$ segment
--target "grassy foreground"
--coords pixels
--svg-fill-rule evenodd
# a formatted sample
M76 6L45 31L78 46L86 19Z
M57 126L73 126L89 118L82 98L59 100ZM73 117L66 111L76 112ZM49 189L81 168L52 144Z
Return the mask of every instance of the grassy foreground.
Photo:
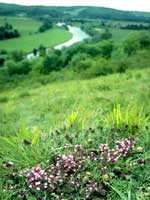
M131 200L148 200L150 195L149 158L149 134L148 121L147 117L150 113L149 91L150 83L150 69L129 71L124 74L116 74L89 80L80 80L43 85L37 84L30 85L25 82L16 88L1 92L0 97L0 150L0 199L56 199L75 200L88 199ZM116 105L121 105L110 114L109 114ZM126 109L128 104L131 105L131 111ZM126 114L124 117L123 110Z
M1 104L0 105L0 109L2 117L0 127L1 127L0 134L14 135L17 131L17 127L23 122L27 126L37 126L47 131L50 129L54 129L62 126L62 125L70 115L73 110L81 109L81 114L86 118L85 122L85 126L94 125L95 123L94 119L98 119L100 120L103 118L104 114L111 110L117 103L124 107L131 102L136 103L140 105L144 105L145 109L148 115L150 113L149 90L150 82L149 78L150 74L150 69L143 69L145 70L129 71L124 74L116 74L97 78L89 80L79 80L67 82L61 82L44 85L35 83L36 84L26 82L22 83L23 85L13 89L1 92L0 97ZM3 117L7 117L4 120Z

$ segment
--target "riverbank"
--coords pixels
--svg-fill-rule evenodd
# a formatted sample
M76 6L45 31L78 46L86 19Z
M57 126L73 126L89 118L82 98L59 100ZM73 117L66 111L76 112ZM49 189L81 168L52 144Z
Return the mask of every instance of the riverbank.
M68 29L68 33L69 31L72 35L72 38L66 42L62 43L61 43L58 45L54 46L54 49L58 50L62 50L63 48L68 47L76 43L84 40L89 38L90 36L79 28L77 27L72 26L68 25L64 24L66 23L58 23L57 25L60 27L65 25L65 27L66 25ZM39 56L39 52L38 51L36 55L33 53L31 53L27 55L27 59L31 59L35 57L38 57ZM49 49L49 48L47 48L46 50L48 53Z

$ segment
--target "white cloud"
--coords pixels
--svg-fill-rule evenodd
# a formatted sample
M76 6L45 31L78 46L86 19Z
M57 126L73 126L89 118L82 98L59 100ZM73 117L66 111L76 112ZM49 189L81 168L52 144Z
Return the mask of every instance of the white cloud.
M150 12L150 0L44 0L40 1L36 0L0 0L0 2L9 3L13 3L27 5L50 5L61 6L80 5L84 5L99 6L108 7L125 10L131 10L146 11Z

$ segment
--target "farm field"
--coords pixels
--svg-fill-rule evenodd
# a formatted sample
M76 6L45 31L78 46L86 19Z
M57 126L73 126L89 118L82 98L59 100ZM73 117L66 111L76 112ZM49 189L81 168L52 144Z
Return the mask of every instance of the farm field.
M54 28L43 33L37 33L37 31L41 23L37 21L31 19L25 18L26 19L14 18L9 18L11 17L7 18L7 22L11 23L14 27L15 28L17 28L21 34L21 37L12 39L9 39L4 41L0 41L0 49L4 49L8 51L21 50L25 52L30 52L34 49L32 48L37 48L41 45L43 45L47 47L52 47L61 43L63 43L68 40L71 39L72 35L71 33L66 30L63 30L59 28L54 27ZM5 18L0 17L0 25L1 25L6 21Z
M134 32L130 30L125 30L112 28L109 30L111 30L112 36L112 40L113 40L115 44L119 44L125 40L130 32Z
M20 50L24 51L25 52L30 52L34 49L32 48L38 48L41 44L47 47L53 47L58 44L62 43L68 40L72 37L72 34L65 30L62 30L58 28L54 28L50 30L49 30L44 33L38 33L33 35L23 36L19 38L12 39L5 41L0 41L0 45L1 49L5 49L9 51Z
M17 17L0 17L0 26L4 25L5 21L6 22L10 24L12 24L12 26L16 29L18 29L21 35L21 36L25 36L28 35L33 34L38 31L38 29L41 24L41 22L40 21L29 18Z

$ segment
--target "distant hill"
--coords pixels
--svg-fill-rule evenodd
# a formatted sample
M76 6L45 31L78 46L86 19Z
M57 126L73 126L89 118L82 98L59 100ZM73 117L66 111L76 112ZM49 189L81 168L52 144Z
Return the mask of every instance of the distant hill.
M132 21L143 22L150 22L150 12L145 12L129 11L125 11L108 8L100 7L79 6L69 7L65 7L45 6L25 6L13 4L10 4L0 3L0 16L20 16L39 17L45 15L49 16L53 18L61 18L70 19L68 18L75 19L94 19L115 20Z

